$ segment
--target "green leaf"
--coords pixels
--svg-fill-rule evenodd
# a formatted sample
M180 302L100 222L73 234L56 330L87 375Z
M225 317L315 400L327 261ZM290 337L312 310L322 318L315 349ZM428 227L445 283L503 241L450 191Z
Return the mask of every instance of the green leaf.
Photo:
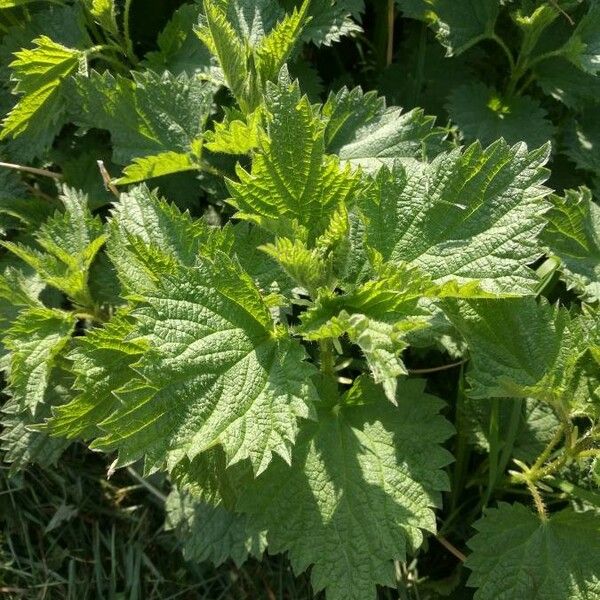
M150 179L166 175L188 171L197 171L201 169L200 164L196 157L190 153L170 152L164 152L156 155L134 158L132 163L123 169L122 176L115 180L115 185L123 185L137 183Z
M208 50L199 40L194 31L194 26L198 24L202 8L198 2L193 4L183 4L173 14L170 20L158 36L156 41L157 49L146 54L144 61L146 67L160 73L166 70L176 75L186 73L191 76L200 72L216 78L216 66Z
M598 386L598 370L591 365L590 347L598 341L598 330L595 331L586 317L572 317L566 309L551 306L545 302L538 304L533 297L495 299L450 299L443 302L444 311L469 344L472 366L467 376L471 387L469 395L475 398L504 397L532 397L550 404L562 415L583 414L594 416L600 408L600 398L594 388Z
M25 308L5 334L3 341L10 353L9 390L19 410L29 409L30 413L34 414L37 408L43 401L55 359L70 340L74 329L76 320L72 314L57 310L40 307Z
M552 209L547 214L548 225L544 230L542 238L551 253L557 255L561 261L561 273L568 287L576 290L588 302L600 301L600 208L592 199L590 191L583 187L578 190L566 190L564 197L551 196Z
M442 403L438 399L423 393L423 382L418 380L403 381L399 386L397 408L387 401L380 390L362 377L342 402L358 402L355 406L340 406L320 414L318 423L305 423L294 449L291 466L279 459L240 496L239 508L250 515L255 527L268 529L269 549L273 552L287 551L296 571L300 572L312 565L311 576L315 592L326 587L328 600L367 600L376 598L376 584L394 585L393 560L405 561L408 553L416 552L423 540L423 531L434 532L436 528L433 508L440 505L440 491L447 489L448 481L442 469L452 458L440 445L452 434L452 427L438 413Z
M581 109L591 102L596 102L600 94L600 78L581 71L573 67L571 63L564 57L555 57L541 62L534 67L536 81L545 93L564 103L568 108Z
M384 98L378 98L375 92L363 93L360 87L349 90L345 87L336 94L331 94L323 108L323 115L327 120L325 135L327 152L335 153L343 160L354 166L359 166L370 172L375 172L383 165L390 167L396 162L408 159L426 160L435 156L443 149L443 139L446 133L443 129L434 127L435 118L424 115L422 109L415 109L406 113L397 107L386 108Z
M448 57L460 54L478 42L491 36L500 10L500 0L397 0L397 5L405 16L427 22L436 34L437 38L446 49Z
M120 34L119 28L117 22L117 16L118 12L115 4L115 0L84 0L87 8L94 19L103 29L118 38Z
M438 282L454 279L460 284L479 281L484 291L530 294L538 281L527 265L542 254L536 238L544 225L543 214L549 206L543 198L547 191L542 184L548 173L542 166L547 157L548 147L529 152L523 144L510 147L501 140L484 149L475 143L463 152L458 150L441 155L428 164L415 164L410 167L396 166L391 172L384 168L373 180L369 192L360 205L366 221L366 244L381 254L384 260L394 264L405 263L419 267L425 275Z
M324 231L337 207L348 200L357 184L357 177L347 168L342 170L336 157L325 155L324 138L324 126L319 115L306 96L302 97L298 85L287 80L287 73L282 72L278 86L269 84L267 108L270 114L268 126L268 139L263 140L261 151L254 155L251 173L238 166L237 173L240 182L229 181L228 186L232 196L231 203L240 211L237 216L285 231L286 224L295 221L314 236Z
M364 9L364 0L323 0L318 2L311 2L308 12L308 20L302 32L302 40L317 45L331 46L332 44L340 41L342 37L349 36L360 33L362 29L358 22ZM299 0L280 0L286 8L300 4Z
M600 7L597 2L593 1L588 12L577 24L572 36L567 43L565 49L565 55L571 62L582 70L592 75L597 75L600 70Z
M456 123L468 143L478 140L485 145L489 144L502 137L511 145L523 141L531 148L538 148L554 137L554 127L547 117L547 113L536 100L528 96L516 96L511 99L505 100L494 90L481 83L477 82L457 86L450 95L447 107L451 119Z
M65 187L60 198L65 208L63 213L58 212L38 229L34 237L42 251L12 242L3 242L5 247L37 271L44 281L62 291L76 303L84 307L91 308L93 303L88 286L88 276L90 267L98 252L105 242L104 228L99 218L92 216L87 206L87 197L79 192Z
M41 141L36 142L45 148L48 147L64 123L65 113L65 80L75 73L86 69L84 52L76 49L69 48L51 40L48 36L43 35L33 40L35 47L31 49L23 49L15 53L16 58L10 65L13 79L17 82L13 92L21 95L19 101L2 122L2 129L0 139L19 136L26 133L30 136L40 136Z
M537 597L546 600L581 600L595 598L600 591L599 571L600 533L600 519L595 511L575 512L571 509L565 509L551 516L547 521L543 521L523 505L501 503L497 509L488 510L483 518L474 525L478 532L468 543L473 551L465 563L472 571L468 584L478 588L474 600L488 600Z
M171 265L193 265L202 243L208 238L208 227L201 220L192 220L188 213L181 213L177 207L158 198L155 192L151 192L144 184L133 188L127 193L121 195L119 202L115 203L110 220L110 236L107 246L107 251L126 293L137 293L154 287L156 278L162 272L172 272Z
M239 567L246 561L249 555L260 558L266 548L265 533L254 529L249 525L247 517L232 512L221 506L213 506L175 488L170 493L166 502L166 528L174 530L177 536L182 542L184 559L197 563L209 560L218 566L230 558Z
M118 393L123 405L100 426L108 433L93 445L106 451L119 448L119 463L124 464L145 455L147 469L166 463L171 468L186 456L190 459L218 443L224 447L229 464L248 458L257 472L265 470L274 452L289 460L290 450L298 429L297 417L311 417L315 390L310 380L314 368L304 362L304 351L299 344L274 328L268 309L250 278L236 263L219 253L213 262L199 259L196 269L181 268L177 274L160 278L155 291L145 293L145 305L134 313L139 321L137 335L150 343L152 350L144 355L135 367L143 379L126 386Z
M566 154L571 158L580 169L592 171L596 176L600 175L600 160L597 155L600 144L600 126L596 117L597 109L595 106L588 106L582 113L575 118L569 120L565 125L564 141Z
M137 341L126 339L133 329L131 321L126 314L119 314L103 327L90 330L85 336L76 338L76 344L67 357L74 362L71 369L76 376L74 387L79 392L69 402L55 409L52 417L49 421L47 429L52 435L72 439L76 438L89 439L100 436L103 432L97 425L119 407L119 401L113 392L128 383L136 375L130 366L138 360L145 349L145 345Z
M3 461L10 464L10 471L19 472L26 468L29 464L34 463L44 466L55 465L66 448L70 445L70 440L59 438L51 438L44 432L36 429L51 413L52 407L64 403L69 396L71 379L64 371L54 370L49 380L44 396L44 401L37 405L33 414L27 409L21 410L14 399L10 399L2 408L3 415L1 420L2 430L0 437L0 449L4 452Z
M260 144L262 117L261 111L257 110L245 116L235 111L226 111L226 118L220 123L215 123L214 131L206 131L204 138L204 147L212 152L219 153L247 155L251 150L258 148Z
M165 153L186 153L192 149L195 140L199 138L211 109L214 85L199 78L191 78L184 74L176 77L167 72L160 74L146 71L133 74L133 80L119 76L115 77L108 72L101 74L93 71L89 77L77 77L73 92L77 103L73 108L75 122L81 126L109 130L113 145L113 161L125 165L135 159Z

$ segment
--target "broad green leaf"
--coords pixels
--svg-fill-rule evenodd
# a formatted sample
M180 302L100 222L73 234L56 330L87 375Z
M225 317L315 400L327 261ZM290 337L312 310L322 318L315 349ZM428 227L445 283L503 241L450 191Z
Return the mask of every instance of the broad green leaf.
M35 47L30 49L22 49L14 54L16 58L10 65L13 79L17 82L13 92L21 95L18 102L3 121L0 139L19 136L25 133L43 138L45 147L49 145L64 123L65 109L65 96L64 83L71 75L86 69L84 53L80 50L66 47L43 35L33 40Z
M44 281L63 292L77 304L91 309L93 304L88 285L88 276L90 267L98 252L105 242L104 227L99 218L92 216L87 206L87 197L79 192L65 187L60 198L65 208L64 212L58 212L41 226L35 235L35 239L41 250L12 242L3 242L5 247L37 271Z
M10 353L10 364L8 378L10 394L20 410L28 409L30 413L35 414L37 407L43 402L55 358L65 347L71 338L76 320L72 314L53 309L38 307L24 309L5 334L3 341Z
M560 257L562 276L569 288L573 288L589 302L600 301L600 208L592 199L590 191L583 187L578 190L566 190L564 197L551 196L552 209L546 216L548 224L543 233L542 239L552 253Z
M20 270L13 267L7 267L0 276L0 319L9 323L15 320L23 307L41 307L42 305L39 296L45 285L39 276L35 273L27 275Z
M591 4L589 11L577 24L572 36L567 43L565 49L565 56L574 64L582 70L592 75L597 75L600 70L600 5L594 0Z
M262 141L261 150L254 155L251 171L247 171L240 166L237 170L239 182L228 181L228 186L232 196L231 202L239 211L238 216L284 231L294 220L314 237L324 231L337 207L350 198L357 184L357 176L351 173L349 167L342 169L337 158L325 155L324 136L324 126L318 113L305 96L301 96L298 85L287 81L286 73L282 73L278 86L269 84L267 108L270 114L267 138Z
M190 153L172 152L165 152L150 156L146 156L138 158L134 158L132 163L123 169L122 176L115 181L115 185L123 185L137 183L166 175L188 171L200 170L201 167L197 158Z
M465 564L473 571L467 584L477 588L474 600L506 600L520 598L542 598L546 600L580 600L596 598L600 592L600 561L600 519L595 511L576 512L568 508L554 514L545 522L523 505L501 503L497 509L490 509L475 525L477 533L469 542L472 552Z
M241 113L233 111L226 111L226 117L222 123L215 123L214 131L206 131L204 138L204 147L212 152L230 154L247 154L251 151L259 147L262 130L262 115L259 109L244 117Z
M372 181L370 189L360 206L366 220L366 244L380 253L385 261L395 264L406 263L419 267L424 274L438 283L453 278L460 284L479 281L484 291L529 294L536 285L536 277L527 265L542 254L537 238L544 224L543 214L549 206L543 198L549 191L542 185L548 174L542 166L547 158L548 147L529 152L523 144L510 147L500 139L484 150L477 142L462 152L458 150L439 156L429 164L414 164L410 167L396 166L391 172L384 168Z
M593 105L587 107L582 113L575 118L569 120L565 125L564 141L566 154L571 158L580 169L592 171L596 176L600 175L600 158L598 158L598 150L600 147L600 128L597 117L597 108Z
M370 172L376 171L383 165L390 167L397 161L412 159L424 160L435 157L443 148L443 142L446 132L440 128L434 127L435 117L424 116L423 110L417 109L404 113L397 107L386 108L384 98L378 98L375 92L363 93L359 87L350 90L344 88L336 94L331 94L323 108L323 115L327 121L325 136L327 152L336 153L343 161L347 161L354 166L359 166Z
M244 110L252 107L246 106L245 102L253 103L257 101L252 96L256 91L247 88L253 84L248 70L247 59L248 48L245 40L240 37L227 17L226 13L216 0L204 0L204 13L201 26L195 31L200 39L217 59L223 72L224 78L227 85Z
M86 7L94 19L101 27L112 35L118 37L119 35L119 28L117 22L117 16L118 12L115 0L84 0Z
M364 0L323 0L318 2L311 1L308 12L308 20L302 31L302 40L317 45L324 45L329 46L341 40L342 37L359 33L363 30L359 24L361 14L364 10ZM300 0L281 0L281 4L288 10L301 4Z
M89 77L78 77L73 91L75 103L73 107L74 121L81 126L103 129L110 131L113 146L113 159L116 163L125 164L139 158L165 153L186 153L191 149L195 140L199 138L211 109L214 85L195 77L191 78L184 74L176 77L166 72L159 74L146 71L141 73L134 73L133 79L127 79L119 75L115 78L112 74L92 72Z
M500 0L397 0L397 5L405 16L425 21L432 28L441 44L445 47L448 56L458 55L480 41L491 36L500 10Z
M570 108L577 109L583 108L591 102L596 102L600 94L600 78L575 68L565 57L555 57L541 62L534 67L535 80L546 94L550 95Z
M193 458L216 444L223 445L229 464L248 458L259 473L267 467L274 452L289 460L291 446L298 430L297 417L310 418L315 391L310 379L314 368L304 362L305 352L298 343L275 329L267 307L249 276L226 255L218 253L213 261L199 260L196 268L180 268L176 274L160 278L154 291L146 292L143 306L134 313L139 322L136 335L150 344L151 348L135 366L142 378L121 389L118 395L123 403L112 416L99 425L108 432L93 445L104 450L118 449L120 465L146 455L146 469L165 464L171 468L184 457Z
M550 404L564 417L573 414L596 415L600 409L600 398L595 390L599 380L598 369L591 364L590 348L598 339L598 327L593 328L594 317L572 317L566 309L552 306L544 302L539 305L533 297L502 299L450 299L443 302L444 310L452 322L465 338L469 346L472 364L468 377L471 388L468 394L475 398L504 397L532 397Z
M44 466L55 465L71 441L63 438L51 438L44 432L32 429L49 417L53 406L57 406L65 402L70 393L71 378L63 371L53 371L49 381L44 396L44 401L37 406L33 414L27 409L22 410L14 399L10 399L2 408L3 415L1 420L2 430L0 437L0 449L4 452L3 461L10 464L10 470L14 472L20 472L32 463Z
M458 85L450 95L447 107L450 117L459 128L465 140L470 143L478 139L484 146L502 137L511 145L523 140L531 150L543 145L554 136L554 128L546 112L536 100L529 96L517 96L506 101L493 89L480 82Z
M239 508L250 515L254 527L267 527L270 552L287 551L296 571L300 572L312 565L311 576L315 592L326 588L328 600L375 600L377 584L394 585L393 560L406 561L407 554L415 552L423 542L423 531L436 532L434 508L440 504L440 491L447 489L448 481L442 469L452 458L440 445L452 434L452 426L438 414L442 403L438 399L423 393L424 382L417 380L404 381L398 386L397 407L388 402L379 389L363 377L336 408L321 411L318 422L304 424L293 451L291 467L279 458L240 495ZM356 402L354 406L343 403Z
M158 36L156 41L157 49L146 54L144 64L147 68L161 73L166 70L176 75L186 73L191 76L198 73L206 74L210 77L217 77L216 68L208 50L199 40L193 29L198 23L202 8L198 2L193 4L183 4L173 14L170 20Z
M108 254L116 269L120 281L126 293L137 293L154 287L156 278L162 272L171 272L171 265L193 265L202 242L208 237L208 227L201 220L192 220L189 214L180 212L176 207L158 198L155 192L151 192L144 184L133 188L128 192L121 195L119 202L115 203L110 220L110 235L107 245Z
M277 23L270 32L257 42L255 47L256 67L262 81L272 81L276 79L281 69L289 57L302 31L311 0L305 0L299 8L284 16L282 20Z
M75 345L67 357L74 362L71 368L76 377L73 387L79 392L69 402L55 409L52 417L49 421L47 429L52 435L72 439L77 438L90 439L103 433L97 425L119 407L119 402L114 392L132 379L136 375L130 366L139 359L145 348L141 342L126 339L133 329L131 321L125 314L116 316L103 327L90 330L85 336L76 338Z
M170 493L166 502L166 528L174 530L177 536L182 541L184 559L197 563L209 560L217 566L231 558L239 568L251 555L259 559L266 548L265 533L251 528L245 515L236 514L221 506L213 506L175 488Z

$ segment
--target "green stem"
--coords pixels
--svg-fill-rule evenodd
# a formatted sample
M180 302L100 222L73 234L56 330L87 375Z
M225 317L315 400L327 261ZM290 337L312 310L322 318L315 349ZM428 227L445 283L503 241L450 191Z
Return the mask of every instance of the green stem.
M522 399L514 399L510 417L509 424L498 465L498 474L500 475L504 473L512 455L520 424L522 415Z
M455 445L455 462L453 472L451 491L451 503L450 514L454 513L458 505L458 501L464 488L469 460L469 443L466 424L464 403L466 398L464 390L464 367L461 366L456 401L455 425L457 433Z
M335 360L332 343L328 340L323 340L319 342L320 352L320 363L321 371L326 375L333 377L335 377Z
M498 475L499 459L499 451L500 437L499 433L500 417L500 399L494 398L492 402L489 427L489 459L488 482L487 488L483 500L483 507L487 506L495 487Z
M509 63L510 68L511 72L515 70L515 61L513 55L511 51L502 38L494 32L489 38L494 41L501 47L505 54Z
M130 32L130 13L132 2L134 0L125 0L124 10L123 15L123 28L127 55L134 65L137 64L138 60L134 52L133 48L133 44Z

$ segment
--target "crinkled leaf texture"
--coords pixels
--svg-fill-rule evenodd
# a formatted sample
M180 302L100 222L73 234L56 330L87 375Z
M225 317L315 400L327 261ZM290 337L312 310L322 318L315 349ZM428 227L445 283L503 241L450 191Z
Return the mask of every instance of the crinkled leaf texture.
M297 418L313 416L312 404L316 391L310 379L315 368L304 362L305 354L299 343L275 329L267 307L249 276L226 255L219 253L214 262L202 258L195 268L179 268L175 274L160 277L154 290L142 294L143 305L133 313L139 324L132 335L147 341L151 348L134 367L142 378L127 385L117 393L123 404L100 426L108 432L93 444L105 450L119 449L119 463L127 463L145 455L147 470L167 464L171 468L186 456L191 459L216 444L222 444L230 463L249 458L256 472L264 471L275 452L289 461L291 446L298 430Z
M423 530L435 532L435 516L432 509L440 504L440 491L447 489L448 481L442 469L452 458L440 445L452 434L452 426L438 414L443 402L423 392L424 383L419 380L404 380L398 385L397 407L390 403L379 388L365 378L361 378L340 405L321 412L317 423L305 423L293 450L291 466L278 459L250 485L239 501L239 508L250 515L256 526L267 528L270 550L288 552L295 570L301 571L312 565L312 579L315 590L327 589L327 600L367 600L376 598L376 584L393 585L393 560L405 560L407 552L415 551L423 541Z
M493 293L530 294L537 283L537 278L527 265L543 253L537 238L544 225L543 214L549 206L543 197L550 191L542 185L548 174L542 166L548 157L548 147L529 152L523 143L510 147L504 141L499 140L484 150L477 142L462 152L458 150L440 155L429 164L416 163L405 167L398 165L391 171L384 169L374 178L369 192L359 205L366 221L366 243L391 263L407 263L418 267L435 281L454 279L461 283L479 281L483 289Z
M561 511L544 521L522 504L511 505L502 502L497 509L488 510L483 518L474 525L478 532L468 543L473 552L465 563L472 571L468 584L476 588L475 600L509 600L537 598L547 600L592 600L600 597L600 516L595 511L577 512L569 508Z
M552 208L547 215L548 224L543 233L543 240L551 252L560 258L562 275L569 288L573 288L589 302L600 302L600 208L593 200L589 190L583 187L578 190L566 190L564 197L551 196Z
M600 398L596 389L598 382L598 370L591 356L591 349L598 344L600 321L595 313L574 317L564 308L550 306L547 302L537 303L534 297L494 299L448 299L443 302L445 312L469 344L472 366L467 377L471 385L470 396L477 398L500 397L533 397L551 405L562 415L586 414L592 417L597 416L600 409Z
M188 493L174 488L166 500L166 528L174 530L182 543L183 553L186 560L200 562L208 560L217 566L231 558L239 567L250 555L259 558L266 548L266 534L251 527L246 516L235 513L220 505L214 506L196 498Z
M447 107L450 117L458 126L466 141L470 143L477 140L486 145L502 137L511 145L523 141L532 149L541 146L554 137L554 128L548 119L546 111L542 108L538 101L529 96L517 96L507 101L494 90L479 82L458 85L451 93Z

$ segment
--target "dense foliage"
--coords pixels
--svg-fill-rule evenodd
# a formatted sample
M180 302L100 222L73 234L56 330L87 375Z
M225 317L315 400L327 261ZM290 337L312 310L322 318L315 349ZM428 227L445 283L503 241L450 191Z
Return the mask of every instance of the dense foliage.
M6 384L1 437L8 487L35 472L72 482L71 460L92 451L106 457L107 477L129 473L165 506L164 534L178 540L189 563L235 564L285 553L297 575L308 571L313 592L332 600L387 598L600 599L600 209L594 198L600 185L600 4L594 0L373 0L207 0L172 4L108 0L0 0L0 68L4 88L0 138L1 360ZM63 502L50 530L77 518L77 506ZM102 574L95 587L54 597L104 597ZM131 587L131 570L125 570L122 597L152 597ZM120 586L113 561L109 596ZM72 580L78 567L58 564ZM115 535L105 550L116 558ZM102 570L99 543L93 558Z

